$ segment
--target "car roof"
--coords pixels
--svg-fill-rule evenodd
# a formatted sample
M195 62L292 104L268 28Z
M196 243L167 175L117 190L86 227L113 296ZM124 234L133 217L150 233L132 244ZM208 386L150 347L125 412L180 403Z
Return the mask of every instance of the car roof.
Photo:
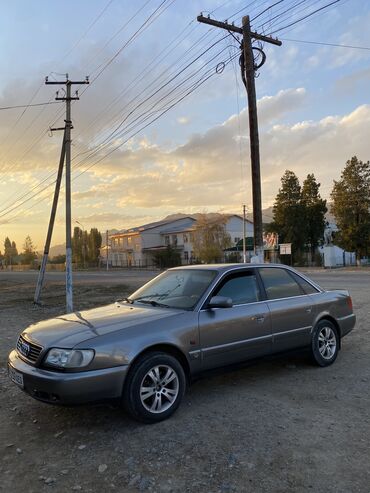
M198 264L185 266L181 266L169 269L170 271L175 270L209 270L217 271L219 276L220 275L226 272L230 272L240 270L245 270L257 268L278 268L286 270L293 272L301 277L307 281L321 292L325 290L318 284L301 272L297 272L293 267L283 264L271 263L255 263L257 264L250 263L246 264L242 263L225 263L223 264Z
M275 264L271 263L267 264L258 263L254 264L248 263L250 264L238 263L225 263L223 264L197 264L177 267L169 269L170 270L216 270L220 272L230 271L236 269L244 269L260 267L277 267L291 270L295 270L290 267L286 265L282 264Z

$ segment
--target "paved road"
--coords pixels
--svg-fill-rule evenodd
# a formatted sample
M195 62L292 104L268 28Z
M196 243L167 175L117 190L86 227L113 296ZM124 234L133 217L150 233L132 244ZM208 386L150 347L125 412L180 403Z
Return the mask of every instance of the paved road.
M142 280L143 283L150 279L159 273L159 271L147 270L115 270L105 271L77 271L73 272L73 278L76 283L100 283L115 284L124 283L128 280L134 279L138 281ZM28 271L20 272L0 271L0 282L15 282L36 283L38 275L38 271ZM64 282L65 278L65 272L55 272L47 272L45 277L46 281Z
M307 275L317 282L323 287L329 289L351 289L351 287L368 287L370 284L370 269L360 268L362 269L340 269L332 270L310 269L302 269ZM133 280L144 283L159 273L159 270L102 270L100 271L77 271L73 273L73 278L76 283L93 283L118 284ZM0 282L8 281L12 282L37 282L38 271L13 272L0 271ZM65 279L65 272L46 272L46 281L63 282Z

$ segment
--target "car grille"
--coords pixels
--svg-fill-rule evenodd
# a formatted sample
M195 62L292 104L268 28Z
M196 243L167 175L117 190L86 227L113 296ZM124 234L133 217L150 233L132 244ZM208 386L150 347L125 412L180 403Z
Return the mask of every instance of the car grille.
M17 345L17 351L18 353L22 358L34 363L36 362L43 348L42 347L28 341L21 335L18 340Z

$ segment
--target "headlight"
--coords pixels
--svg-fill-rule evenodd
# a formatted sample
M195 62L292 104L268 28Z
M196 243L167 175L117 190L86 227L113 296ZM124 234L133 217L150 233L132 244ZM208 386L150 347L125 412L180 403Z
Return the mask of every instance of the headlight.
M94 356L94 351L89 349L78 350L80 349L73 350L67 349L53 348L49 350L49 351L45 360L46 365L55 367L60 368L79 368L87 366L92 360Z

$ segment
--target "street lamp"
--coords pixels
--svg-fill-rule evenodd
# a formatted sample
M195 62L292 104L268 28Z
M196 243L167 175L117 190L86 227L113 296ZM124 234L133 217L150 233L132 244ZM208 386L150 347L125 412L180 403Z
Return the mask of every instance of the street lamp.
M85 270L86 264L86 253L85 236L85 229L83 224L76 220L75 223L80 225L82 227L83 235L82 254L83 252L83 267Z

